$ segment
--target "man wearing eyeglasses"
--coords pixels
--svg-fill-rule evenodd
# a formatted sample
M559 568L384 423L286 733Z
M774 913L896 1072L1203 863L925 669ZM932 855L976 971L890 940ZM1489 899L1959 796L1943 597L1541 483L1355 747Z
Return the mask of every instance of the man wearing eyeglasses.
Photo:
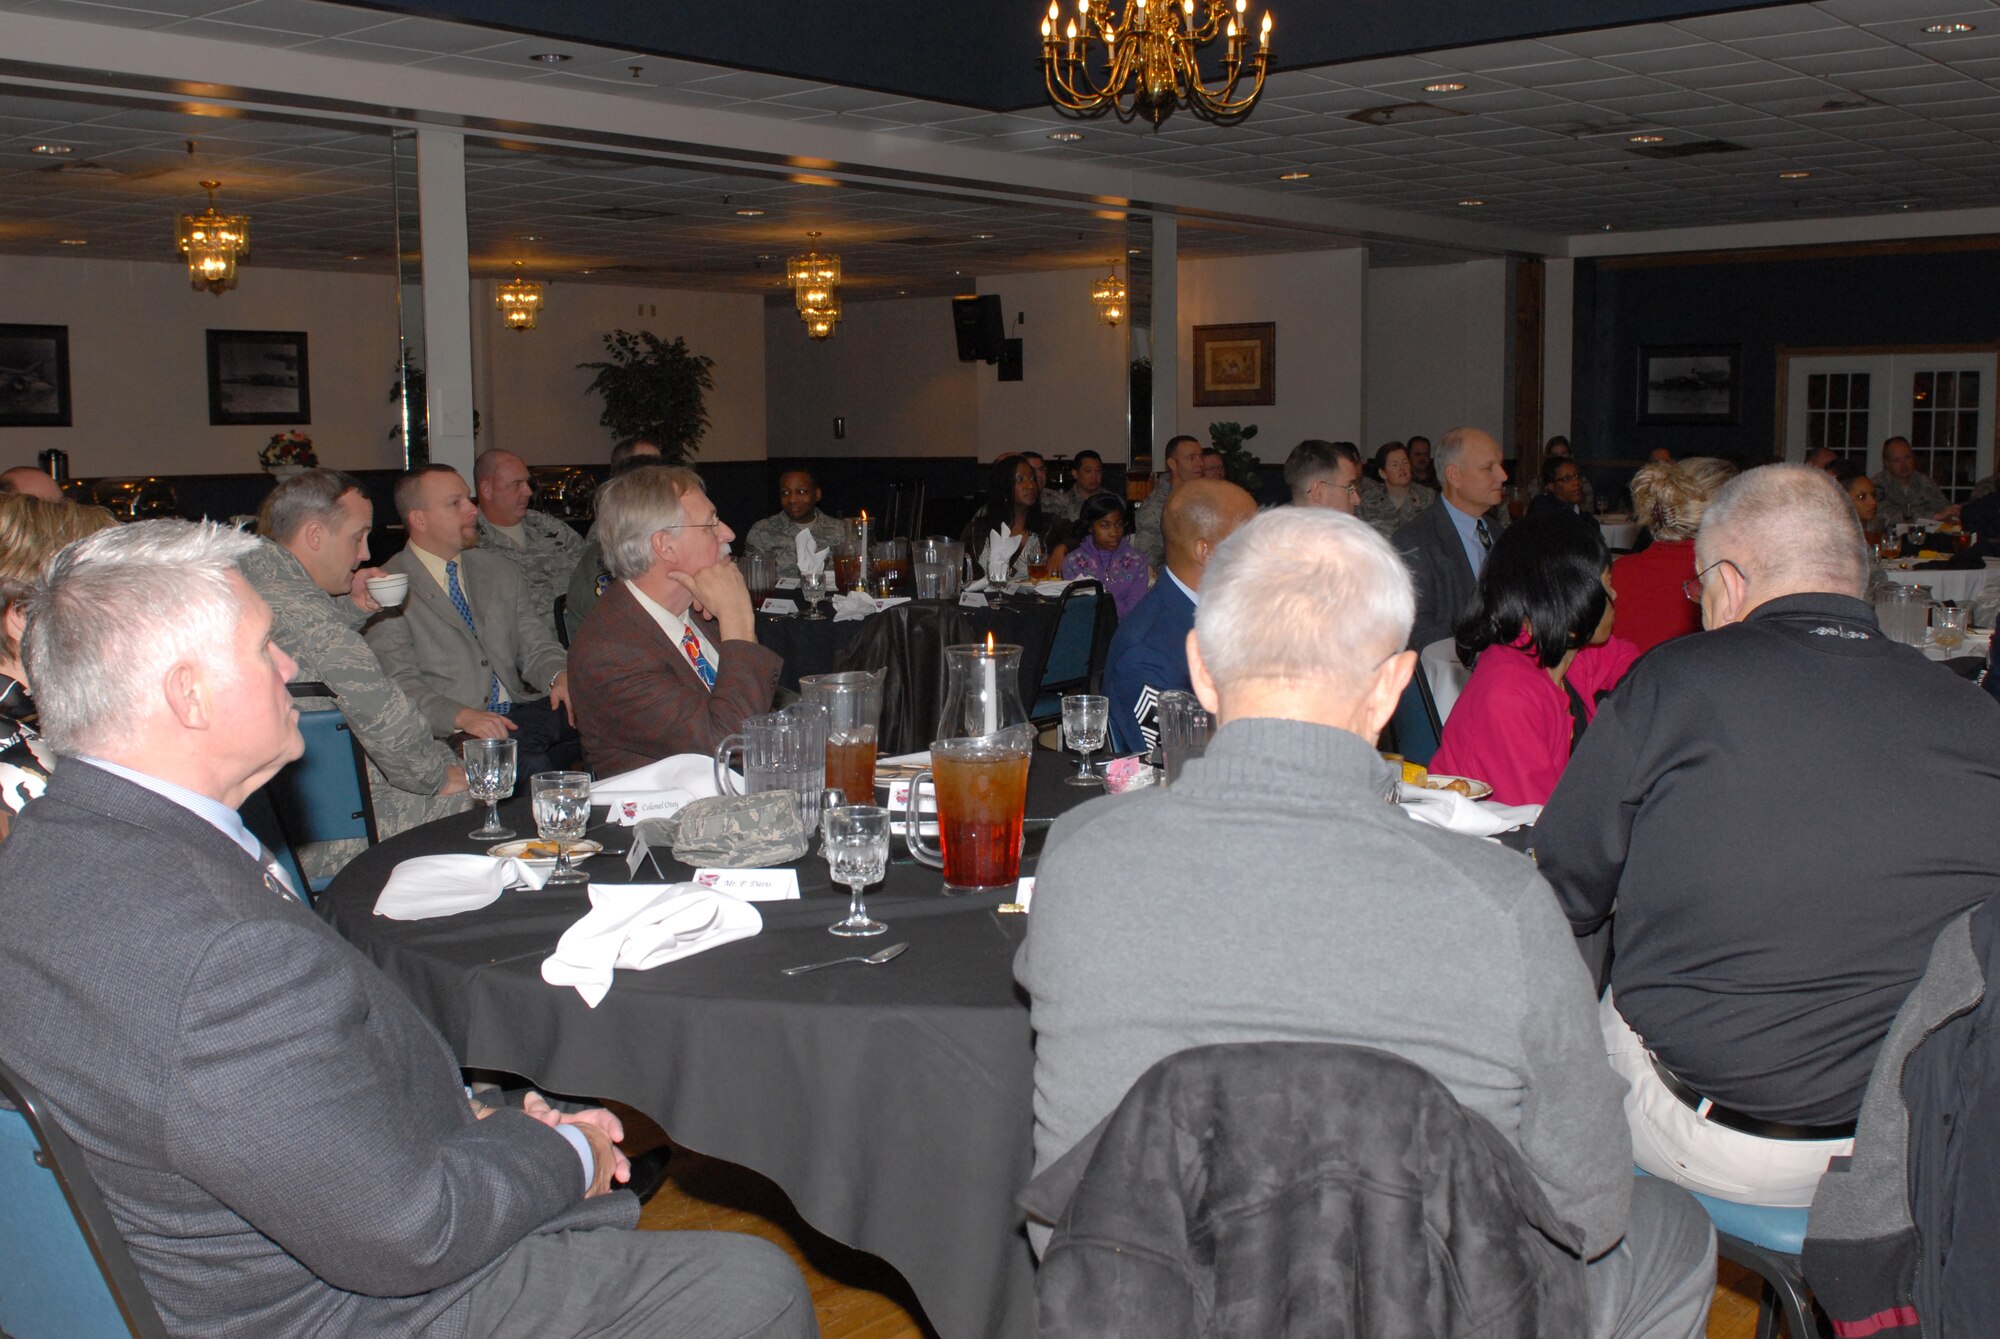
M1359 483L1362 467L1358 449L1352 443L1307 439L1300 442L1289 455L1283 467L1283 474L1293 505L1327 508L1351 515L1356 512L1360 499Z
M1974 686L1884 635L1864 595L1870 565L1846 494L1820 469L1772 464L1733 479L1708 506L1696 543L1697 576L1685 585L1708 631L1656 646L1600 707L1535 829L1535 854L1579 937L1611 923L1613 962L1599 1017L1612 1065L1630 1085L1624 1102L1639 1167L1724 1200L1782 1206L1807 1206L1830 1157L1846 1155L1877 1048L1945 923L2000 890L2000 864L1989 826L2000 805L2000 715ZM1920 784L1923 801L1894 806L1895 821L1881 822L1887 785Z
M569 659L577 721L588 763L601 776L623 772L675 754L711 752L748 717L771 710L782 658L758 644L751 599L743 576L728 556L734 532L722 521L694 471L682 467L646 466L612 478L596 494L597 530L607 571L614 579L576 633Z

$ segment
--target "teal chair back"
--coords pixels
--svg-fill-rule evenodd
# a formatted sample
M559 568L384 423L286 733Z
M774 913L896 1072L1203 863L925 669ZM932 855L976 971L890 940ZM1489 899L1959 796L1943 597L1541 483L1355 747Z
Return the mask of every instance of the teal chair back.
M1039 722L1060 719L1060 698L1067 693L1094 692L1100 680L1110 635L1108 627L1100 639L1099 604L1108 598L1100 582L1085 580L1072 583L1064 592L1053 637L1030 713L1031 720Z
M361 838L373 843L378 837L369 795L364 754L340 710L334 710L301 710L299 724L305 743L304 755L280 771L267 786L281 827L293 850L312 843ZM332 696L322 684L291 684L294 697ZM330 876L313 882L310 891L319 893L331 881Z
M165 1339L165 1330L77 1148L54 1121L41 1095L0 1063L0 1206L0 1333L16 1339Z
M1419 660L1392 716L1390 726L1397 752L1409 761L1428 766L1441 744L1442 722L1423 667Z

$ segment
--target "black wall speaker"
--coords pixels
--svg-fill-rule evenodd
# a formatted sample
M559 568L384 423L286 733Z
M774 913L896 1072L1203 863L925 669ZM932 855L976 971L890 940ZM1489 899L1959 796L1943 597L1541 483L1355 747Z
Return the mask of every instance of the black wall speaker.
M1001 356L1001 346L1005 339L1005 326L1000 297L994 293L975 297L953 299L953 315L958 357L962 361L996 362Z
M997 380L1001 382L1019 381L1023 380L1023 341L1018 338L1001 340L1001 349L998 361Z

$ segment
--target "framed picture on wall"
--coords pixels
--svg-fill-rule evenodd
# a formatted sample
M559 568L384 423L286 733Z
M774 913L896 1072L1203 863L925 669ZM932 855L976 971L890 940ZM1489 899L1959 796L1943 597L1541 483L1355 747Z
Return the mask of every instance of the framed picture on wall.
M1637 422L1642 425L1729 425L1738 421L1740 358L1740 345L1655 345L1640 348Z
M307 334L302 332L225 330L207 330L207 370L210 422L217 425L298 425L311 423Z
M0 427L72 426L72 416L67 326L0 324Z
M1193 327L1193 405L1199 406L1275 405L1275 322Z

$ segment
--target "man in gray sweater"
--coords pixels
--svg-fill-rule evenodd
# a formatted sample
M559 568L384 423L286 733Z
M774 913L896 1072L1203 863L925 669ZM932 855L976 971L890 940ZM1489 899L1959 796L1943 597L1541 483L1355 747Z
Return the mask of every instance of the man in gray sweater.
M1035 1170L1044 1170L1102 1120L1150 1065L1189 1046L1263 1040L1344 1043L1385 1049L1425 1068L1517 1148L1558 1212L1584 1235L1593 1336L1701 1336L1713 1287L1713 1236L1704 1213L1676 1187L1634 1179L1619 1082L1605 1060L1591 984L1554 897L1530 861L1497 845L1420 825L1384 801L1391 776L1371 745L1408 683L1416 653L1403 650L1415 612L1411 578L1392 547L1366 524L1330 510L1277 508L1244 524L1212 558L1187 655L1195 692L1219 723L1206 756L1189 764L1172 791L1146 790L1090 802L1059 819L1039 859L1037 897L1015 973L1031 997L1035 1037Z

